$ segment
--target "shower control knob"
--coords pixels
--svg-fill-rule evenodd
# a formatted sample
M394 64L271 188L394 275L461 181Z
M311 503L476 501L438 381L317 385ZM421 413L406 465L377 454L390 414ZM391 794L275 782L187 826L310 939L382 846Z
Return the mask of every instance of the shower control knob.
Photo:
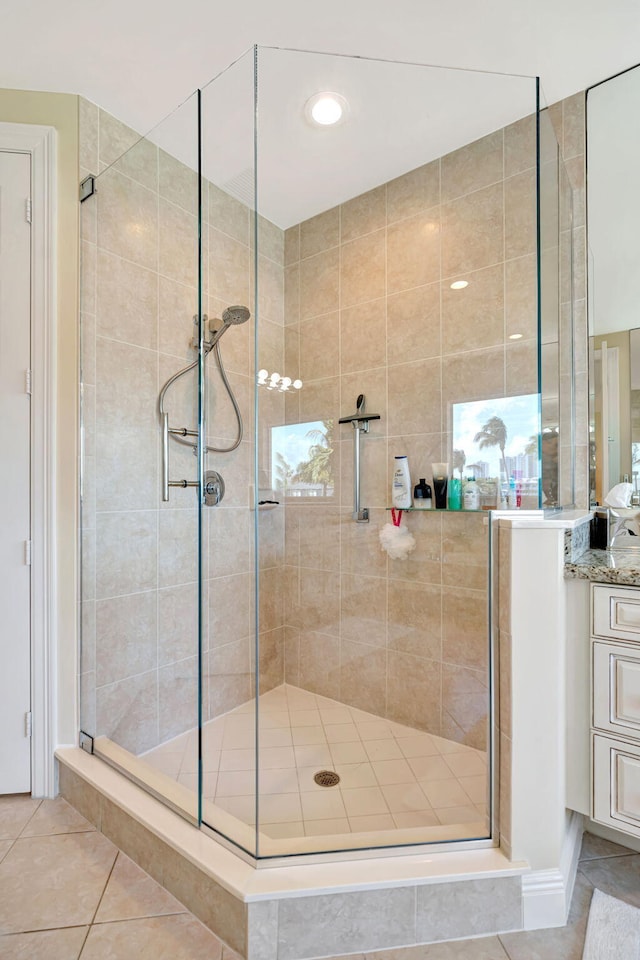
M206 506L214 506L219 504L223 498L225 493L225 484L221 475L215 471L206 471L204 478L204 502Z

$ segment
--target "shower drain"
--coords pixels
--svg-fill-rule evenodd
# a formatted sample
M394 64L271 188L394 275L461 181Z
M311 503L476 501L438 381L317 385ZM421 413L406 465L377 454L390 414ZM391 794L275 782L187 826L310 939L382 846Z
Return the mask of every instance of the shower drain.
M337 785L340 781L340 777L335 771L323 770L314 775L314 780L316 784L325 787L332 787Z

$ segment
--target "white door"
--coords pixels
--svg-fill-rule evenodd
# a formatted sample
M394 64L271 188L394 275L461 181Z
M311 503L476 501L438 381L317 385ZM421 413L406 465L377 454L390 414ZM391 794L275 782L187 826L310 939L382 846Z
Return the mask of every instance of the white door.
M30 709L30 479L30 399L27 387L27 373L30 368L31 338L31 233L27 203L31 193L31 157L22 153L0 152L0 794L31 792Z

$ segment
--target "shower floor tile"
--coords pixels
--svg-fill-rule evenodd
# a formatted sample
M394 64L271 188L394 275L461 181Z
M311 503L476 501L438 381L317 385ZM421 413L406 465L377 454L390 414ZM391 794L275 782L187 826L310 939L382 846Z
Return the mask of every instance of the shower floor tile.
M255 792L257 776L260 796L260 831L274 839L472 823L478 832L486 832L487 758L484 752L379 717L287 684L261 695L259 705L259 744L260 768L256 771L254 708L253 700L203 726L204 791L206 799L248 824L255 824ZM196 788L196 738L191 730L143 755L145 762L186 786ZM340 784L325 788L314 781L315 774L324 768L338 773Z

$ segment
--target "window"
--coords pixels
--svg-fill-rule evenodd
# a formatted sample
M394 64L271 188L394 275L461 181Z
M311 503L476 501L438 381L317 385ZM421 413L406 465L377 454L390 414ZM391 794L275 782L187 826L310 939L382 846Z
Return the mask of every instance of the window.
M499 490L506 496L510 487L517 490L518 506L537 508L540 476L539 445L539 398L537 394L452 404L452 450L450 468L452 477L464 478L474 476L479 483L483 505L499 505Z
M332 498L334 493L334 444L334 419L272 427L271 432L271 482L273 489L286 498Z

